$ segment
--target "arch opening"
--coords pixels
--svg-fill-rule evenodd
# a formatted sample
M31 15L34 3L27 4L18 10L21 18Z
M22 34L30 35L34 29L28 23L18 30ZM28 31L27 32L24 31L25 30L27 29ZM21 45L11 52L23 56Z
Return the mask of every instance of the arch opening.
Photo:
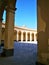
M34 33L32 33L32 41L34 41Z
M21 41L21 31L19 31L18 34L18 41Z
M28 33L27 36L27 41L30 41L30 33Z
M23 36L23 41L26 41L26 33L24 31Z

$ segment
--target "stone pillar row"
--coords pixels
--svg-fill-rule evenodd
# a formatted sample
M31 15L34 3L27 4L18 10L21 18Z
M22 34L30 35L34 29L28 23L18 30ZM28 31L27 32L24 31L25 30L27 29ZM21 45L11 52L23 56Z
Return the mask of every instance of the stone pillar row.
M21 41L23 41L23 33L25 32L21 31ZM16 35L17 37L16 36L17 40L16 38L17 42L18 40L19 33L18 35L19 31L18 30ZM32 40L32 32L30 32L30 43ZM38 41L36 39L36 33L34 33L34 41ZM27 37L27 33L29 32L26 32L26 43L28 38Z

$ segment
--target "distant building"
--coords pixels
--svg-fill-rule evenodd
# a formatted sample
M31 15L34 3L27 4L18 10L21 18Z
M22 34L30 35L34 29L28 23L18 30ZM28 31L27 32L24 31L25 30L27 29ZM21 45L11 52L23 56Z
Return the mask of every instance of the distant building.
M19 41L24 42L22 41L26 42L30 41L28 42L34 42L32 41L36 42L37 40L37 30L30 29L28 28L24 25L22 27L16 26L14 28L14 36L13 37L15 41ZM2 40L4 40L5 36L5 23L2 23ZM9 34L10 34L10 33L9 32Z

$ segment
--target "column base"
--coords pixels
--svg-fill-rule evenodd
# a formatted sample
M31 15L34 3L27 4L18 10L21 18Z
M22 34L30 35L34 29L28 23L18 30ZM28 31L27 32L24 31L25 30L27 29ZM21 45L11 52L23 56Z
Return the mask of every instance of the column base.
M3 49L3 53L0 55L3 57L7 57L15 55L14 54L14 49Z
M39 62L36 62L36 65L45 65L47 64L43 64Z

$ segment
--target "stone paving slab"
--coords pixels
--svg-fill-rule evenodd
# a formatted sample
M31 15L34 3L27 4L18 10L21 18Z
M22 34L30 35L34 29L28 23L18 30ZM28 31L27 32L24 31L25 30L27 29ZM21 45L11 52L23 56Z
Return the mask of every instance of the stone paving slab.
M27 43L24 44L16 42L14 44L14 56L8 57L0 57L0 65L37 65L35 63L37 59L37 44L29 44L31 43L27 44L29 43L25 44Z

